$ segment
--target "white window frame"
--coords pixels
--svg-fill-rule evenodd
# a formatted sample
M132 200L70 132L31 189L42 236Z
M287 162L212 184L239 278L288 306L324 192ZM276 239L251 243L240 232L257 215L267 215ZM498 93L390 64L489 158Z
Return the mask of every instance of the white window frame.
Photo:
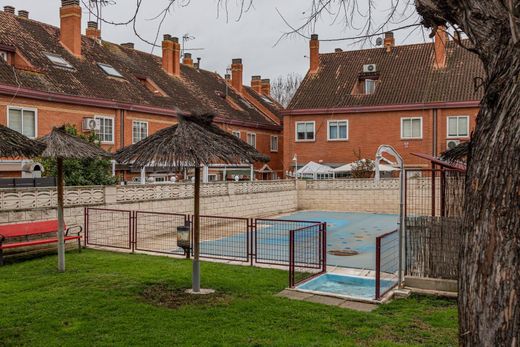
M132 123L132 144L134 144L140 141L149 136L149 121L135 120ZM136 141L136 140L134 137L134 126L138 124L145 124L146 126L146 133L145 137Z
M364 94L366 95L370 95L374 93L376 88L376 80L374 79L365 79L364 82ZM367 81L369 81L371 82L373 87L371 92L368 92L367 83Z
M256 139L257 141L256 133L252 132L247 132L246 142L255 148L256 148L257 143ZM254 137L254 144L251 144L249 141L249 137L252 136Z
M241 132L237 130L232 130L232 135L240 139L241 137Z
M112 140L110 141L104 141L104 140L100 138L99 134L96 131L96 133L98 136L101 144L115 144L115 118L112 116L105 116L97 115L99 116L94 116L94 119L104 120L109 119L112 121L112 135L111 133Z
M279 150L279 136L275 135L271 135L270 138L270 151L273 152L278 152ZM273 139L276 138L276 148L273 148Z
M401 140L407 140L422 139L423 137L423 117L402 117L400 123L401 123L400 130L400 134ZM406 120L412 120L410 121L416 120L420 120L421 125L420 126L420 135L417 137L412 136L408 137L404 137L403 134L404 127L403 127L405 119Z
M316 140L316 122L314 121L298 121L296 122L295 123L295 142L315 142ZM314 138L312 139L298 139L298 124L306 124L308 123L312 123L313 125L313 130Z
M446 123L446 138L449 139L467 138L469 137L470 129L470 118L469 116L461 115L453 115L451 116L447 116ZM459 126L458 119L460 119L461 118L466 118L467 120L467 134L465 135L459 135ZM450 118L456 118L457 120L457 135L449 135L449 124Z
M349 121L345 119L341 119L343 120L328 120L327 123L327 140L330 141L348 141L349 139ZM346 138L341 138L331 139L330 136L330 123L339 123L341 122L345 122L346 124ZM339 135L339 130L338 132L338 137Z
M38 109L29 107L9 106L7 106L7 127L10 128L10 111L11 109L16 110L20 110L22 113L22 131L23 129L23 111L29 111L34 112L35 116L35 125L34 123L35 131L35 136L33 137L28 137L33 139L38 137Z

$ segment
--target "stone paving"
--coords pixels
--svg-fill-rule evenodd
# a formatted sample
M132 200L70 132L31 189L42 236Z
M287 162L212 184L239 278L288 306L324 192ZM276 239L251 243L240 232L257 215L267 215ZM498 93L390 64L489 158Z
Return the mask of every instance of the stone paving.
M299 300L303 301L316 303L350 309L363 312L370 312L377 308L376 304L365 303L342 299L341 298L333 297L322 295L317 295L310 293L306 293L288 289L286 289L281 292L277 294L277 296L286 298L294 300Z

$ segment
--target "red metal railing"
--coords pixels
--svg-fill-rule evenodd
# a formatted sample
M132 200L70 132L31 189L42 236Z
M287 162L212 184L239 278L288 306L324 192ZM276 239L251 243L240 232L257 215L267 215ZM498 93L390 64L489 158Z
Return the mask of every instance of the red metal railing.
M321 223L294 229L289 231L289 286L292 288L299 284L310 280L326 272L326 223Z
M398 229L382 235L376 238L376 250L375 257L376 255L375 284L375 296L376 300L381 298L383 296L397 285L397 273L399 265L399 233Z

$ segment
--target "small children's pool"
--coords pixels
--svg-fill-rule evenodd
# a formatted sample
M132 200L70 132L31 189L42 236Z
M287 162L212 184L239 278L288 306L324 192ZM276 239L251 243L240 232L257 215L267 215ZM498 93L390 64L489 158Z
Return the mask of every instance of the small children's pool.
M315 278L298 286L297 285L297 290L319 294L326 294L348 298L370 300L375 300L375 278L365 277L327 273ZM398 282L391 280L387 280L381 279L381 293L383 293L395 286Z

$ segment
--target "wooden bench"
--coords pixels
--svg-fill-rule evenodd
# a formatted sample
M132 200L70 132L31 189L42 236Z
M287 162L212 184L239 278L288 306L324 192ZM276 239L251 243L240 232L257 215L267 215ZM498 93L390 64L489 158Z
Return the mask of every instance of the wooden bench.
M58 242L57 234L58 228L58 220L51 220L49 221L44 221L4 225L0 225L0 266L4 264L4 250L39 245L49 244ZM65 225L65 241L77 240L79 249L81 252L81 238L82 226L72 226L68 228ZM55 234L53 237L49 237L34 239L29 239L30 236L34 236L41 235L45 236L49 234Z

